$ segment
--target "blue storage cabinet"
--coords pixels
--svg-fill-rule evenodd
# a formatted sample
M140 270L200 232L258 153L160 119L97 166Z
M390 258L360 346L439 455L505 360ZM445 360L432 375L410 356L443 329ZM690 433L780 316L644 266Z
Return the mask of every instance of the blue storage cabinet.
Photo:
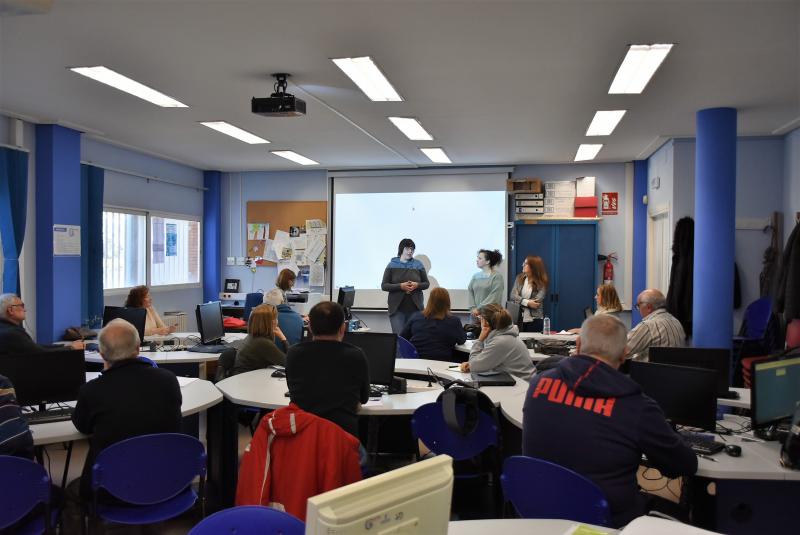
M551 318L551 330L567 329L580 326L584 318L585 307L595 308L594 297L598 283L597 278L598 228L596 220L561 221L557 220L538 220L536 221L514 221L511 239L511 262L509 266L509 289L513 285L513 281L521 272L521 266L526 256L535 254L543 258L550 279L547 296L544 305L544 313Z

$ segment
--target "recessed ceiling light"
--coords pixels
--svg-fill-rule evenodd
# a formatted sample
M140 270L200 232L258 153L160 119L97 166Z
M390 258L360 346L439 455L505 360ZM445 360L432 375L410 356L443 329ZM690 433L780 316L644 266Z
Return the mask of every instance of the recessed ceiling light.
M81 67L69 68L72 71L130 94L162 107L185 108L188 106L154 89L103 66L96 66L92 67Z
M276 155L287 159L295 162L302 165L317 165L317 162L301 155L293 151L285 150L279 151L269 151Z
M450 159L447 155L442 148L419 148L432 162L437 163L452 163Z
M594 116L586 132L586 136L606 136L611 134L625 114L627 110L608 110L606 111L597 111Z
M425 130L417 119L408 117L387 117L409 140L433 140L433 137Z
M371 101L402 101L403 99L397 92L370 57L358 57L356 58L338 58L332 60L365 94Z
M631 45L611 84L608 94L637 94L642 93L649 81L668 54L674 44L654 44L652 45Z
M271 142L244 130L224 121L213 121L211 122L200 122L200 124L249 144L266 144Z
M594 159L602 148L604 144L581 144L578 149L574 159L574 161L583 161L590 160Z

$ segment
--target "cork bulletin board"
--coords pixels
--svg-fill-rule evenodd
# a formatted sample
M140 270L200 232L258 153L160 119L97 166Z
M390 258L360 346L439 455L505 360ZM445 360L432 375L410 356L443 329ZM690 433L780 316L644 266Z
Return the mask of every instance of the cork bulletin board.
M319 219L327 224L327 201L248 201L246 207L246 219L248 226L252 224L269 224L269 235L265 237L270 240L275 238L275 233L278 229L289 233L292 227L299 227L304 226L307 219ZM245 235L248 244L247 251L247 256L262 256L257 249L252 250L254 245ZM263 260L257 265L270 266L276 266L275 262Z

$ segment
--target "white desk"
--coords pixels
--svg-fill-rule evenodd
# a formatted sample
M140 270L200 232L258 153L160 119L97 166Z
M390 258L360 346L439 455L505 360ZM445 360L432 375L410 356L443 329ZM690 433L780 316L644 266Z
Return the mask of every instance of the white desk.
M564 535L573 526L578 526L582 523L565 520L542 519L490 519L486 520L454 521L449 522L447 535L484 535L492 533L501 533L505 535ZM584 525L608 534L618 534L617 530L610 528L588 524Z
M261 369L233 376L215 384L228 400L238 405L274 409L287 406L290 399L284 395L288 390L285 378L271 378L272 369ZM410 381L409 390L417 390L404 394L383 395L380 404L369 403L361 407L360 414L367 415L410 415L421 405L434 402L443 389L434 382L429 388L426 381ZM396 359L395 373L426 374L428 367L438 375L454 379L468 379L470 375L447 369L451 363L424 359ZM485 387L480 389L497 405L501 405L504 399L515 394L522 396L527 389L527 382L518 379L516 386L502 387Z
M734 387L729 389L736 392L739 394L739 399L728 399L718 398L718 405L728 406L736 408L749 409L751 408L751 390L747 388L738 388Z
M223 398L222 394L211 382L200 379L195 379L181 386L182 402L180 414L184 417L201 412L221 402ZM54 443L65 442L86 438L86 436L79 432L71 421L55 422L56 423L36 424L30 426L35 446ZM87 381L96 378L98 373L90 371L87 375Z

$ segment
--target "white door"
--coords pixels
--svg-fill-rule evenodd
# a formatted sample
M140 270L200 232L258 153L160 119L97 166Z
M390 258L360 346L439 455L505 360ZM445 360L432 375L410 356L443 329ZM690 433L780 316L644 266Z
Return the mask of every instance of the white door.
M665 296L668 290L671 261L672 228L669 205L665 205L648 212L648 241L647 246L648 252L647 287L659 289Z

